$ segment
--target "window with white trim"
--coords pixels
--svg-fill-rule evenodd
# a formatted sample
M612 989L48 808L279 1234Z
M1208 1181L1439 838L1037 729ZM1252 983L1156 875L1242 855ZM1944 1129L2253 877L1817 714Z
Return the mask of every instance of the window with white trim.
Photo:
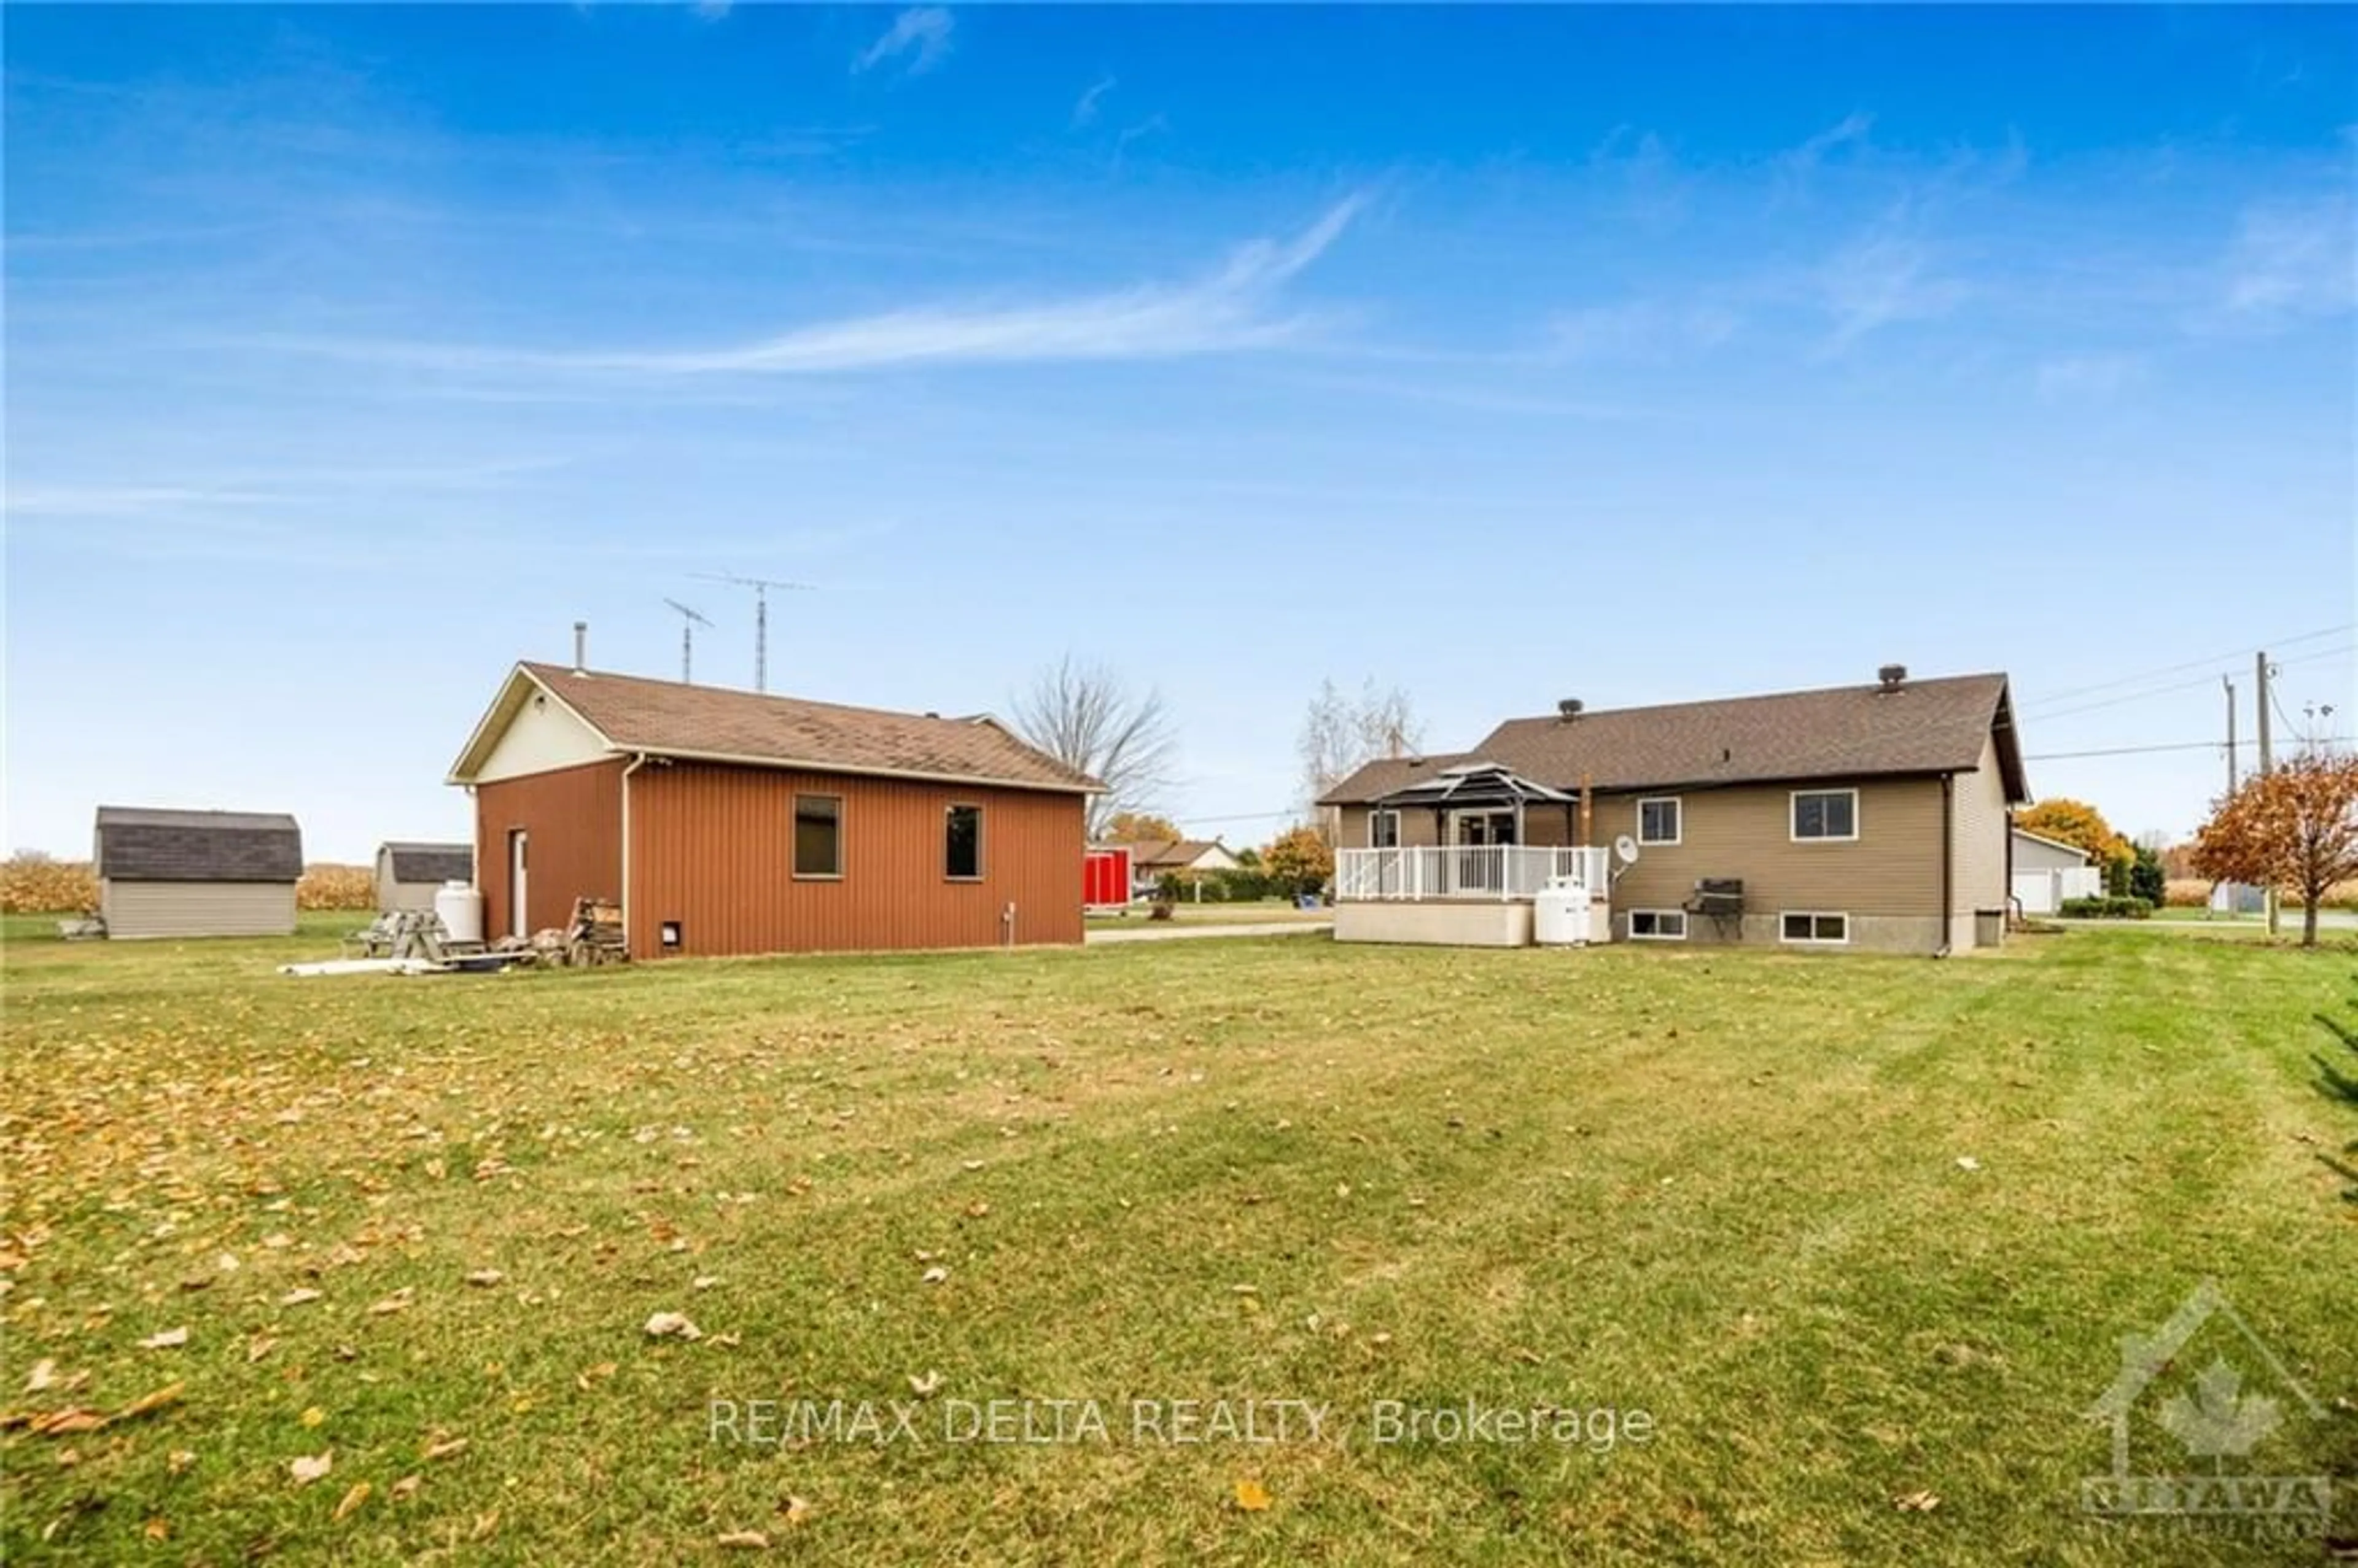
M1780 941L1792 944L1841 945L1849 942L1849 916L1845 913L1824 912L1783 912L1780 915Z
M1394 848L1400 845L1400 813L1393 809L1377 809L1371 811L1368 818L1368 843L1370 848Z
M1685 940L1688 935L1686 912L1679 909L1664 910L1631 910L1628 916L1628 932L1631 940Z
M1682 806L1680 797L1645 797L1637 802L1638 842L1643 846L1675 846L1681 843L1682 829Z
M1796 841L1845 841L1858 838L1858 800L1856 789L1795 791L1791 793L1791 838Z

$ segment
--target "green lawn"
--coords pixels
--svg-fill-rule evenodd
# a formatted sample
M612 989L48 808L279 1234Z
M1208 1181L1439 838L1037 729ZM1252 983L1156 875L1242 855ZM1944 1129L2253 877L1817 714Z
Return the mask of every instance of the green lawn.
M13 1416L176 1397L100 1430L1 1437L8 1560L667 1563L762 1554L719 1544L749 1530L794 1563L2215 1563L2321 1562L2320 1548L2083 1518L2078 1487L2109 1464L2106 1433L2083 1413L2120 1369L2120 1337L2158 1325L2208 1276L2328 1411L2320 1422L2292 1409L2258 1453L2267 1474L2331 1473L2358 1504L2358 1216L2315 1155L2358 1130L2314 1090L2315 1012L2352 997L2358 957L2133 931L2072 932L1952 962L1628 947L1579 953L1354 948L1311 937L959 956L678 963L581 974L289 980L270 966L329 947L341 921L292 942L145 945L10 941L5 953L4 1392ZM1555 1442L1378 1444L1376 1401L1437 1409L1465 1403L1618 1413L1616 1443ZM1178 1443L1135 1430L1130 1401L1250 1398L1330 1406L1322 1441ZM752 1437L761 1400L914 1403L918 1443L715 1441L715 1400ZM988 1400L1098 1400L1105 1442L958 1442ZM701 1338L648 1337L655 1313L687 1314ZM290 1463L327 1454L329 1474L298 1485Z

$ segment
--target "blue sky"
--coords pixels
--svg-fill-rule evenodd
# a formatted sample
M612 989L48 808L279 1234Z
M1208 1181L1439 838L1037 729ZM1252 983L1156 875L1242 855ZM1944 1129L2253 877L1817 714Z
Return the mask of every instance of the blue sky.
M913 709L1001 709L1033 670L1069 650L1163 690L1181 725L1186 780L1167 804L1193 827L1258 840L1296 798L1295 730L1322 678L1405 687L1436 750L1574 694L1596 708L1869 679L1876 665L2012 672L2033 755L2165 745L2190 749L2033 762L2037 791L2092 796L2125 829L2189 830L2222 780L2220 669L2236 669L2250 734L2249 647L2277 647L2284 704L2354 718L2353 159L2358 159L2358 14L2346 10L792 9L738 6L9 8L6 15L7 844L81 850L98 801L294 809L316 858L362 858L380 838L465 832L464 799L438 781L512 659L563 656L582 617L600 666L675 675L680 598L708 613L699 677L751 684L751 602L695 573L756 574L819 585L773 602L773 689Z

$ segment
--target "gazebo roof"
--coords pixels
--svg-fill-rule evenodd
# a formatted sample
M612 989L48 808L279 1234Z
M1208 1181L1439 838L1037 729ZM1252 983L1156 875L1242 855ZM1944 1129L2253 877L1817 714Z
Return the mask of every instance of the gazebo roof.
M1578 796L1532 781L1498 763L1476 761L1454 764L1377 797L1371 804L1379 807L1506 806L1548 803L1571 804Z

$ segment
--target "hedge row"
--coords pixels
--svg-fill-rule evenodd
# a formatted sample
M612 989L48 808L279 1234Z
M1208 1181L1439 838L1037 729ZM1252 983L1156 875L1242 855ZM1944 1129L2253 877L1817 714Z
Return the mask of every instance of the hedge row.
M2065 918L2090 919L2142 919L2149 917L2155 906L2149 900L2141 897L2122 895L2068 899L2062 902L2060 913Z

